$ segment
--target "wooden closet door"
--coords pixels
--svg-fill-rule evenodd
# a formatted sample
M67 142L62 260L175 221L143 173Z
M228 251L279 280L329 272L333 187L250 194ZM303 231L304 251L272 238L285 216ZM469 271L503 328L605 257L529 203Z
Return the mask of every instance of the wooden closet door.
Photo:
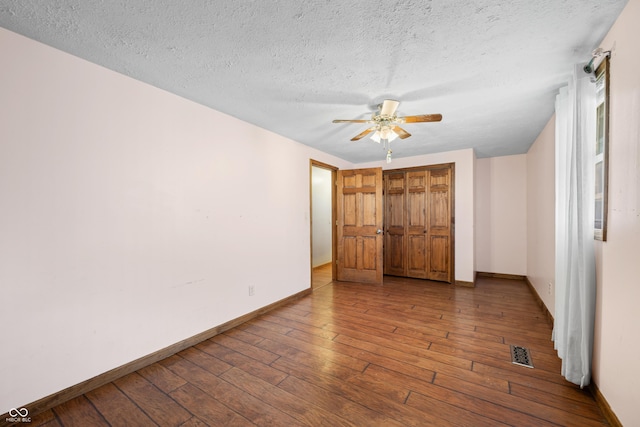
M406 173L407 198L406 221L407 249L406 253L407 269L407 277L428 279L429 262L427 239L427 197L428 175L428 171L411 171Z
M384 250L384 274L441 281L453 283L453 165L447 164L411 170L386 171L384 178L385 227Z
M385 213L384 220L385 224L384 249L384 274L400 276L407 276L405 255L406 249L405 226L406 215L405 214L406 207L405 196L405 172L399 172L384 175L384 195Z
M452 241L452 170L449 168L433 169L429 171L426 201L428 207L426 235L427 259L427 279L451 282L453 278L452 265L453 250Z

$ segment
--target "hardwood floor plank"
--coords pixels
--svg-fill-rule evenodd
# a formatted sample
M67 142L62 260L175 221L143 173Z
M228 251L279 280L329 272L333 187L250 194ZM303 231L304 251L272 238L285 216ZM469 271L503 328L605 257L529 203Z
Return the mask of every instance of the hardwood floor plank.
M436 362L440 362L463 369L470 370L472 360L436 352L430 351L431 342L404 336L392 333L383 333L379 332L375 334L370 330L354 327L348 329L340 328L331 324L326 327L340 335L334 339L340 342L344 336L367 342L371 344L423 358Z
M280 316L276 313L266 316L264 316L262 320L266 322L282 324L291 328L291 331L285 334L289 336L295 332L300 331L314 335L324 339L332 340L338 334L318 327L311 326L304 323L299 322L295 320Z
M191 418L192 414L187 411L167 395L161 391L137 373L133 373L115 381L115 385L140 407L143 411L157 423L169 426L178 426Z
M53 410L57 418L62 425L66 427L79 427L94 426L98 427L105 426L110 426L102 415L85 396L80 396L54 408Z
M451 426L455 425L429 414L396 402L382 396L366 388L361 387L356 384L350 384L331 375L305 366L283 357L276 361L273 365L293 376L297 377L324 389L338 394L355 402L361 402L363 406L377 412L382 413L395 420L405 425L418 427L425 426Z
M177 361L171 365L170 369L190 384L194 385L229 408L258 425L274 425L293 426L304 425L285 413L278 410L266 402L251 395L185 359Z
M344 380L362 371L366 367L367 362L360 360L356 360L352 366L347 366L343 363L337 363L330 357L326 357L326 352L320 355L315 354L313 350L309 351L304 351L294 347L270 340L265 340L260 344L277 352L282 357L286 357L301 364L318 370L330 372L335 376ZM338 358L344 355L337 354Z
M401 362L408 363L418 367L436 372L446 372L455 375L459 371L470 371L471 367L471 362L468 363L469 369L457 367L453 364L444 363L402 352L403 351L387 348L383 351L385 356ZM360 339L353 338L345 335L339 335L335 341L371 352L378 352L380 346L376 344Z
M559 410L551 406L539 403L533 400L524 398L507 393L498 393L492 390L474 384L461 382L457 379L452 378L445 375L436 375L434 384L474 398L476 397L511 410L510 412L499 409L498 414L504 414L509 416L500 419L504 422L508 422L516 417L523 426L526 421L529 425L536 426L557 423L564 425L570 425L572 422L582 426L601 425L605 418L600 418L594 424L592 419L585 419L580 415L564 410Z
M370 352L366 352L362 350L330 340L323 339L319 337L299 331L292 331L289 335L303 341L307 341L319 346L323 347L342 354L348 354L366 361L370 363L375 363L401 373L419 378L429 378L433 379L435 372L409 364L396 361L395 359L389 358L382 355ZM347 379L360 372L352 371L350 375L341 377ZM504 382L506 388L508 382Z
M539 390L543 390L547 393L575 400L595 403L593 397L581 390L576 386L566 381L549 381L545 379L537 377L535 373L528 373L529 368L515 369L509 366L509 369L499 368L481 363L474 363L473 371L484 376L492 376L506 380L513 384L514 383Z
M86 394L86 397L92 402L94 406L111 425L157 426L149 417L125 395L111 382Z
M198 344L196 348L233 366L241 369L263 380L275 385L281 382L286 376L286 374L263 363L235 351L222 346L210 340Z
M428 401L431 413L437 414L441 418L458 423L477 426L483 425L488 426L498 425L504 423L508 424L508 420L514 415L521 415L478 397L443 388L430 382L416 378L400 375L385 368L372 364L363 375L350 379L350 382L357 382L364 387L373 387L381 393L389 393L395 389L402 388L408 392L406 402L410 404L410 396L416 399L415 393L421 394L421 402ZM541 426L545 425L542 420L534 419ZM528 422L524 416L522 422ZM526 425L536 425L530 423Z
M186 384L185 380L172 373L171 371L160 364L154 364L138 371L138 373L165 393L169 393L174 390Z
M221 375L222 378L256 398L269 401L271 405L292 416L302 422L312 426L349 426L352 424L343 419L308 402L302 402L294 395L278 387L272 385L236 368L234 368Z
M198 388L193 385L188 383L170 393L170 396L184 407L189 407L196 417L200 420L211 426L253 426L253 423L227 407L214 398L208 395Z
M490 420L488 425L508 425L522 427L548 427L557 426L557 424L547 422L537 418L493 404L489 404L475 397L471 397L460 395L454 400L457 405L464 404L468 409L472 413L479 417ZM433 403L434 399L428 397L418 392L412 392L407 401L407 405L428 409ZM464 423L460 422L458 425L476 426L473 416L470 420L467 419Z
M308 353L309 359L331 360L331 362L344 367L358 371L362 371L369 362L351 356L333 352L324 348L298 340L287 335L281 335L255 325L251 325L246 329L265 338L265 340L258 345L261 348L268 348L272 352L278 352L275 354L283 355L284 348L289 348Z
M327 263L327 264L315 267L312 270L312 288L315 289L328 284L332 283L332 263Z
M474 288L463 288L424 280L385 277L382 285L336 282L315 289L311 294L288 303L236 327L32 418L33 426L155 425L168 426L243 425L298 427L323 425L410 426L540 426L561 425L606 426L605 418L590 393L569 383L560 375L560 362L550 341L551 325L523 280L479 277ZM534 370L511 364L509 344L523 345L531 349Z
M180 426L181 427L209 427L208 425L201 420L194 416Z
M192 347L177 354L178 355L191 361L199 366L215 375L220 375L233 367L232 365L207 353L203 351L198 347Z
M449 405L437 400L435 400L416 392L411 392L409 397L406 402L407 406L414 407L424 412L429 412L450 422L454 425L461 425L477 427L482 426L490 427L505 426L511 425L493 420L463 409Z
M274 361L278 356L275 354L267 351L245 342L224 334L220 334L210 339L210 341L214 342L251 358L263 363L268 364Z
M372 410L338 394L324 389L311 383L290 375L279 386L279 387L298 397L316 405L327 411L334 413L357 426L382 426L387 427L395 426L400 427L402 424L383 414Z
M535 389L515 383L510 383L510 395L537 402L541 404L559 409L565 412L603 422L604 418L598 407L594 406L589 393L584 391L588 399L585 401L580 401L548 393L542 390Z
M48 410L32 417L31 418L31 423L28 425L31 427L60 427L61 425L56 418L55 414L54 414L53 410Z

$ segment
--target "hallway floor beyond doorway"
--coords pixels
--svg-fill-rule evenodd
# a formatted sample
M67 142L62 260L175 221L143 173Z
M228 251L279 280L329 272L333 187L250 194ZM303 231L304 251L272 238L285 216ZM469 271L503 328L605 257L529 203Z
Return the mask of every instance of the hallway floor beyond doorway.
M312 289L316 289L320 287L328 284L332 282L332 264L328 263L323 265L313 268L312 275Z

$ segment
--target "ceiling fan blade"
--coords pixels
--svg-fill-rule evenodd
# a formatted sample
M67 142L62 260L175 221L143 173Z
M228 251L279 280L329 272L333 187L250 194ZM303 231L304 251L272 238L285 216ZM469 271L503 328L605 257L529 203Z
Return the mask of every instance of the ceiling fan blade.
M332 121L334 122L332 123L371 123L371 120L365 119L347 120L337 119Z
M351 139L351 141L356 141L361 139L366 136L370 133L376 130L375 126L367 129Z
M406 131L398 126L395 126L391 129L398 134L399 138L404 139L405 139L411 136L411 134Z
M438 122L442 120L442 114L428 114L426 115L422 115L408 116L400 118L405 123L409 123L430 122Z
M395 113L399 104L399 101L393 100L384 100L381 106L380 111L380 115L383 116L393 116Z

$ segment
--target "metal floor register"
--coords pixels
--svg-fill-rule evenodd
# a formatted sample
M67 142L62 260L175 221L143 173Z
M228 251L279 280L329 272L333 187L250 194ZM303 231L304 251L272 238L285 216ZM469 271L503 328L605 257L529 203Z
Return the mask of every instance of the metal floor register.
M526 366L524 367L534 368L529 351L527 348L519 346L510 345L511 351L512 363L517 365Z

